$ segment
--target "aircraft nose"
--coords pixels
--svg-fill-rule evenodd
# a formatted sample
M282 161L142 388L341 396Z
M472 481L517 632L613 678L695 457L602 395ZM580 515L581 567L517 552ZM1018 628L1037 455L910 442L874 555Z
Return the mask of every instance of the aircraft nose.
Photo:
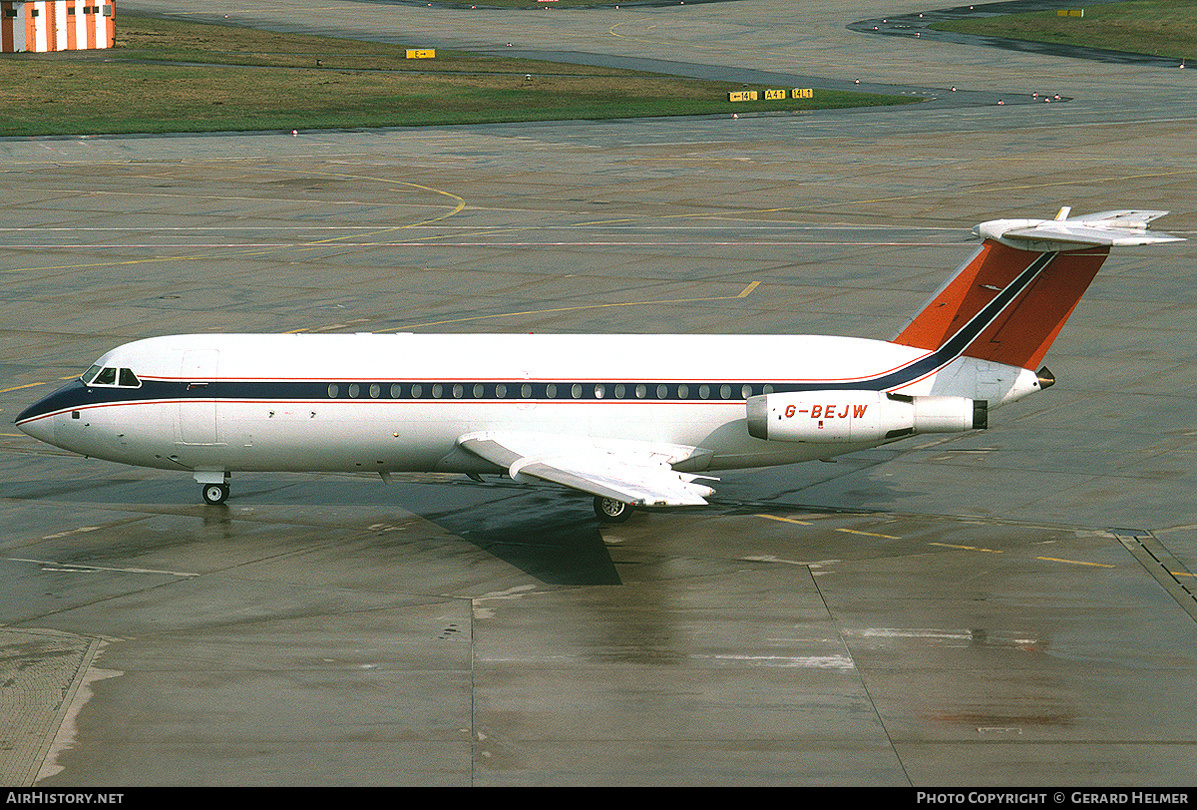
M77 407L79 403L79 394L83 389L82 384L76 381L57 390L26 408L15 419L16 426L25 433L41 441L51 444L56 444L55 435L55 424L58 419L57 415L72 407Z
M17 427L26 434L41 441L52 444L54 443L54 418L49 415L50 411L47 407L47 398L24 409L17 417L15 421Z
M45 417L23 421L18 418L17 426L20 430L36 439L50 444L54 444L54 421L52 417L45 416Z

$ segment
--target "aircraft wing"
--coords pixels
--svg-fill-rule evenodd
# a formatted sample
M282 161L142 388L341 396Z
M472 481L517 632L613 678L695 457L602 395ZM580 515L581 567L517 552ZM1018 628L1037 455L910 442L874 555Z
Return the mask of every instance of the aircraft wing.
M530 478L551 482L594 495L636 505L663 506L702 505L715 490L694 481L707 477L679 471L672 465L699 464L709 452L699 448L657 443L502 431L489 431L463 435L456 442L461 448L507 470L514 481L526 481Z

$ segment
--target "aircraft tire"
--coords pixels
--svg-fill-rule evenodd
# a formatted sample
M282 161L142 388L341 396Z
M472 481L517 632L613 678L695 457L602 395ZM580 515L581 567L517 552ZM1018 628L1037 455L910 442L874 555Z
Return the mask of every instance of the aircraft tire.
M229 488L227 484L208 484L203 487L202 492L203 498L206 503L212 505L216 505L223 504L229 496Z
M621 523L627 520L635 508L630 504L613 499L597 496L594 500L594 511L601 521L609 523Z

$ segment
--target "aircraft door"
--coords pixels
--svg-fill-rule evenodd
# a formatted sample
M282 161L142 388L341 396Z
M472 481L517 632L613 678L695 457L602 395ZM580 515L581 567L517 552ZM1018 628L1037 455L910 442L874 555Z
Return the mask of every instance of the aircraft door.
M185 392L179 402L179 443L190 445L209 445L218 443L215 393L208 390L216 377L219 363L219 350L193 350L184 352L181 359L180 377L186 384Z

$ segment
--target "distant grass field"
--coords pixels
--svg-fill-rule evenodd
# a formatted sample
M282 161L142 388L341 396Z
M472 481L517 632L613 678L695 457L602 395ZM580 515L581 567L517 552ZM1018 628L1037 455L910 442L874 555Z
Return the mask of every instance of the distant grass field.
M621 5L621 0L432 0L431 5L439 7L447 7L467 9L475 8L524 10L533 9L550 10L554 8L583 8L594 7L615 8ZM631 7L651 4L640 0L625 0L622 4ZM685 4L680 0L671 0L675 4ZM660 3L650 3L655 6Z
M269 32L117 13L117 47L105 51L0 55L0 136L353 128L709 114L753 111L804 110L905 103L914 98L816 89L812 99L741 103L728 102L727 93L746 89L739 83L702 81L630 71L437 51L435 59L405 59L405 49L428 47L421 41L405 46Z
M1118 51L1197 60L1197 0L1135 0L1087 7L1084 0L1076 0L1075 9L1084 9L1084 17L1059 17L1055 10L935 23L932 28L962 33L1050 43L1092 47Z

